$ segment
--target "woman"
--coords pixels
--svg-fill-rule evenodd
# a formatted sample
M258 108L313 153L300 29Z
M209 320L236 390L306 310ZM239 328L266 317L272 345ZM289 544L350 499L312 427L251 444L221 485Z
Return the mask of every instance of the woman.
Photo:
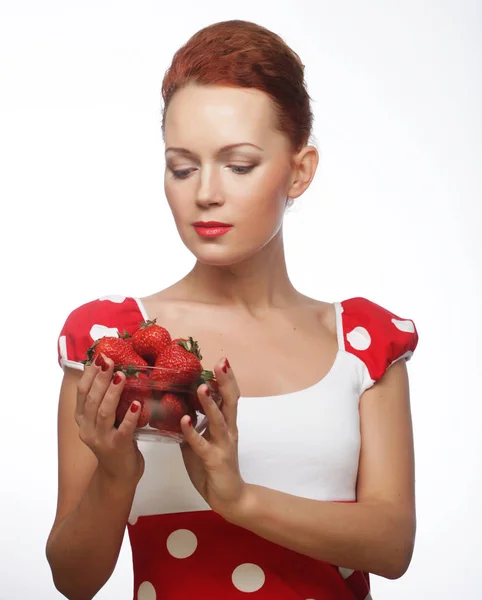
M194 35L176 54L163 82L164 113L163 130L166 147L165 192L181 238L197 260L193 269L175 285L146 298L106 297L79 307L70 314L59 337L59 360L65 371L59 401L59 492L57 513L46 548L56 587L70 599L92 598L112 575L127 525L133 553L135 596L138 600L204 598L229 600L251 594L258 599L368 599L370 573L396 579L406 571L412 555L415 527L413 448L406 363L419 341L414 324L365 299L355 298L331 304L308 298L296 290L287 275L281 226L286 208L310 186L318 164L317 150L308 144L313 118L299 58L276 34L249 22L231 21L212 25ZM126 330L132 334L140 321L156 318L175 338L191 335L200 343L205 365L213 365L223 400L219 409L202 384L197 391L209 419L209 437L197 434L186 415L180 422L186 441L183 446L132 442L139 413L136 402L116 430L113 415L126 378L121 374L112 381L113 363L105 356L83 370L86 349L102 334Z

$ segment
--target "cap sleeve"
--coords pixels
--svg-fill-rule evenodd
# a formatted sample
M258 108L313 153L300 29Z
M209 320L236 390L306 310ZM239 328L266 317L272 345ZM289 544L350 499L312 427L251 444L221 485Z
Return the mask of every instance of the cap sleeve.
M87 358L86 352L96 339L106 336L116 336L125 330L132 335L139 328L139 324L148 318L138 299L119 296L108 296L92 301L75 308L68 316L62 328L58 338L58 363L65 371L67 367L83 371L84 366L82 361Z
M344 350L354 355L362 361L365 367L365 374L362 387L362 392L374 385L384 374L391 365L402 359L409 360L414 352L418 344L418 332L413 320L400 317L381 306L365 298L352 298L341 303L342 313L342 342Z

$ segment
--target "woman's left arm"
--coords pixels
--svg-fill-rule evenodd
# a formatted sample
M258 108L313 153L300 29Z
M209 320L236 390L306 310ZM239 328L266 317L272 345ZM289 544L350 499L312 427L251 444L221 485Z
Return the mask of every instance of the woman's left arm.
M189 431L184 423L189 442L197 456L203 458L206 476L202 493L213 509L229 521L286 548L335 565L376 574L389 579L399 578L405 573L411 560L415 534L414 455L408 379L405 361L400 360L388 369L382 378L370 389L365 392L360 400L361 448L357 486L357 502L351 503L321 501L303 498L264 487L243 482L240 475L236 476L237 463L237 431L233 426L237 401L228 381L222 381L224 405L223 413L201 398L214 423L211 429L217 432L213 443ZM235 445L236 461L229 466L228 454L232 459ZM221 420L223 414L226 418L225 428Z

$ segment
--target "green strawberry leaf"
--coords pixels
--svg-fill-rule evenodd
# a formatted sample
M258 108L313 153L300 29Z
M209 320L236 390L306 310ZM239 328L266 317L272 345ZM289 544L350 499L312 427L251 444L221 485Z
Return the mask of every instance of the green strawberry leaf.
M157 320L155 317L153 320L148 320L141 322L139 322L139 324L143 330L151 326L156 324Z

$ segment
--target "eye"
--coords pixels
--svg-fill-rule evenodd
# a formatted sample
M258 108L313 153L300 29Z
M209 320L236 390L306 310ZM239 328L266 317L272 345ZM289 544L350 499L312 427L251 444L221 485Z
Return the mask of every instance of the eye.
M189 169L177 170L171 169L173 176L173 178L182 180L187 178L191 173L194 169Z
M256 165L248 166L244 167L242 166L238 166L232 165L229 167L233 173L240 175L248 174L249 173L254 169Z

